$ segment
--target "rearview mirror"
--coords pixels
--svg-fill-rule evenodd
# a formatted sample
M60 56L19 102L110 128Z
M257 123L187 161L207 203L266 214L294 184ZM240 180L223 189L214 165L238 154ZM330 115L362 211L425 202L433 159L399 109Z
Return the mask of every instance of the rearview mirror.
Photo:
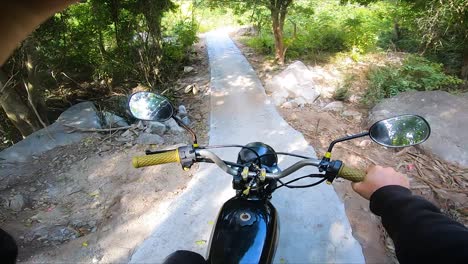
M132 94L129 100L129 108L132 115L136 118L141 120L152 121L157 121L161 122L165 121L169 119L173 116L174 112L174 108L170 102L166 97L150 92L139 92Z
M430 135L430 127L428 122L423 117L416 115L403 115L376 122L369 130L369 135L374 142L387 147L405 147L420 144L427 140Z

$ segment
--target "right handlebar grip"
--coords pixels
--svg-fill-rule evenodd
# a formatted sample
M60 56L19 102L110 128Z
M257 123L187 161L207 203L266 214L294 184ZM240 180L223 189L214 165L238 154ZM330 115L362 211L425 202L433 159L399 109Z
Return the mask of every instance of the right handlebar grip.
M176 150L173 150L161 153L154 154L143 156L133 157L132 162L134 168L138 168L155 165L163 164L167 163L180 162L179 153L178 154L178 149L174 149Z
M348 180L354 182L359 182L363 181L366 175L366 172L362 170L353 168L345 165L343 164L337 176Z

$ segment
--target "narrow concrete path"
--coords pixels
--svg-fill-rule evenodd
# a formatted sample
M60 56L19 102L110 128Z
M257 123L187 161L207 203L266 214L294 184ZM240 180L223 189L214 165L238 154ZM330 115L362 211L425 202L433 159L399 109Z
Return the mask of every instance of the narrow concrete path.
M218 31L207 34L207 43L211 72L212 93L211 98L211 113L210 144L244 144L255 141L262 141L272 146L275 150L293 152L314 156L314 149L308 145L303 136L284 121L266 95L260 81L251 66L232 41L225 33ZM275 263L365 263L361 247L351 234L351 229L342 204L332 186L323 184L309 189L289 189L283 188L274 193L272 201L278 211L280 219L280 237ZM152 235L136 250L131 259L131 263L159 263L169 254L178 249L192 250L206 256L209 238L218 212L224 202L234 195L231 185L231 177L212 164L203 164L184 192L163 211L159 213L156 227ZM216 152L225 159L235 161L239 149L223 149ZM294 163L297 159L280 157L280 167L284 168ZM312 167L301 171L290 177L301 176L314 171Z

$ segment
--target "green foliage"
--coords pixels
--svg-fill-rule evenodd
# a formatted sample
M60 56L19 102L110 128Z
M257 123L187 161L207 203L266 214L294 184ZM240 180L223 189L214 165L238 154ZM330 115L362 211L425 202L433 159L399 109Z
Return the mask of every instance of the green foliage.
M359 54L371 51L378 50L378 45L381 35L392 30L391 14L391 5L387 3L377 3L366 6L354 4L348 4L342 5L337 1L303 1L295 4L292 8L292 12L296 12L285 24L285 42L288 47L287 56L293 59L319 53L325 53L348 52L352 53L354 58L358 60ZM270 32L264 32L251 40L247 41L248 45L265 53L273 51L265 47L273 47L273 39ZM302 11L297 13L297 8Z
M372 105L384 98L388 98L396 95L401 92L412 91L452 90L463 82L456 77L445 74L441 64L431 62L423 57L412 55L405 59L402 65L388 65L371 69L368 74L369 86L363 99L365 104Z
M263 54L273 54L274 50L274 40L272 34L264 32L261 32L260 34L254 37L249 38L245 39L245 43L250 47Z
M349 75L345 77L343 84L338 87L335 91L333 95L333 98L336 100L341 101L345 101L349 99L351 95L351 91L350 90L355 79L354 75Z

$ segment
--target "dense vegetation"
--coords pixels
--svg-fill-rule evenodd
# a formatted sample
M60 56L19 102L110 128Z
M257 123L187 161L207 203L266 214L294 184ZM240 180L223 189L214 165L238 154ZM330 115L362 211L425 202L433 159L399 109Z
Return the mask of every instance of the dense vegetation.
M2 88L0 123L4 140L15 141L49 124L57 116L53 108L59 108L58 112L80 99L86 100L117 94L126 94L130 88L140 84L155 89L163 89L165 85L183 65L189 57L192 44L197 40L196 33L197 26L193 13L195 6L192 2L164 0L153 1L147 0L89 0L71 6L66 10L53 16L28 37L2 67L0 73Z
M197 39L197 32L204 32L220 26L247 24L253 24L258 34L245 40L248 45L267 55L271 55L280 64L287 60L300 59L318 62L328 61L337 55L346 56L357 62L370 53L399 52L410 55L399 64L385 64L371 69L368 74L369 88L363 100L371 105L381 99L408 90L427 90L442 89L451 91L467 85L461 81L468 79L468 2L464 0L380 0L261 0L245 1L223 0L157 0L86 0L52 17L27 38L2 67L0 73L0 130L1 142L10 144L49 124L65 108L81 99L90 100L118 95L124 98L137 83L159 91L166 90L190 57L190 48ZM344 85L337 91L336 98L344 101L350 96L349 91L353 78L347 78Z
M415 90L456 90L462 87L461 79L468 80L468 2L463 0L433 1L411 1L397 0L377 1L367 0L345 1L333 1L297 0L289 8L289 13L284 29L284 38L287 60L299 59L325 62L337 55L344 55L358 61L369 53L393 51L414 54L403 61L403 65L392 64L376 67L369 72L368 77L370 87L363 101L371 105L383 98L393 96L402 91ZM266 30L272 23L265 18L257 36L245 40L248 45L267 55L274 55L275 43L271 30ZM347 89L342 87L337 93L337 98L348 98Z

